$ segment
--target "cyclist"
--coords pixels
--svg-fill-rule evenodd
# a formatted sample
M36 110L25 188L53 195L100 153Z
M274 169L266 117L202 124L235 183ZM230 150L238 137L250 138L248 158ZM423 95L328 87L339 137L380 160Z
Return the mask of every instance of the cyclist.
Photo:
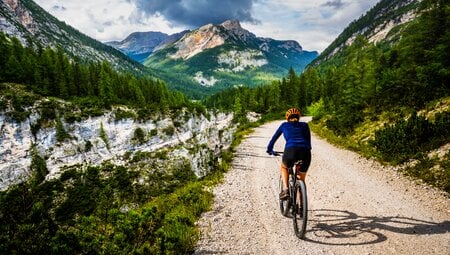
M273 147L278 138L283 134L286 142L283 154L280 172L282 178L283 188L279 195L280 199L286 199L289 197L288 182L288 168L292 167L297 160L304 160L299 178L305 180L307 170L308 170L311 160L311 136L309 127L307 123L299 121L301 116L300 111L296 108L290 108L285 115L286 121L281 124L270 141L267 148L267 154L274 155Z

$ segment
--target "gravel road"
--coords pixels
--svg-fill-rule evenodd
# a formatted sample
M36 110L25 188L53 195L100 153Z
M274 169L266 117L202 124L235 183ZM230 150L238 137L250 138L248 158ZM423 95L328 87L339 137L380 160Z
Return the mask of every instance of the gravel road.
M370 254L450 254L450 199L441 192L415 182L373 161L363 158L352 152L335 147L313 135L312 140L312 162L307 178L309 205L309 218L305 241L298 239L294 234L291 219L283 217L279 212L278 199L279 157L268 156L265 152L267 143L281 122L275 121L258 128L239 145L231 170L225 176L224 182L214 188L215 199L212 210L204 214L198 222L202 234L194 254L355 254L359 255ZM284 140L281 136L274 149L283 150Z

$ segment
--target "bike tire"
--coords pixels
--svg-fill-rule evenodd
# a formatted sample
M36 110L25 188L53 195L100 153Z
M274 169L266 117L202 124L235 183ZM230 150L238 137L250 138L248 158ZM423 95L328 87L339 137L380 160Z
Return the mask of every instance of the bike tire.
M288 217L289 209L289 199L281 200L280 198L279 201L280 211L283 216ZM279 191L281 192L283 188L283 184L281 175L280 174L279 181Z
M295 191L293 194L294 200L293 198L292 214L293 224L295 233L298 238L303 239L306 231L307 222L308 214L308 209L306 185L303 180L298 180L295 186ZM299 201L299 197L301 197L301 201Z

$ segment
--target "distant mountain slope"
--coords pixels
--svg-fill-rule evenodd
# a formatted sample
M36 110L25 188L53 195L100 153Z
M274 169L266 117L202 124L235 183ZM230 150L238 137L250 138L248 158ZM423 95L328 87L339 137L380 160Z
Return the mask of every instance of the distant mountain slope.
M230 20L218 25L209 24L187 33L179 40L154 53L146 60L144 64L159 71L165 80L173 81L177 89L196 95L210 94L228 87L240 85L253 86L269 82L272 80L279 79L285 75L292 66L296 72L301 72L319 53L304 51L297 41L280 41L268 38L261 38L242 28L238 20Z
M170 35L166 34L167 33L148 31L150 32L135 32L131 34L121 41L114 41L106 42L105 44L109 45L121 51L136 61L142 63L153 52L158 49L163 47L168 44L172 43L181 38L185 33L190 32L186 30L182 32Z
M60 47L70 56L75 56L86 61L108 61L115 69L125 71L140 72L144 69L142 66L124 55L119 51L87 36L51 15L31 0L0 0L0 30L10 35L18 38L24 44L30 43L53 47Z
M399 30L402 24L404 24L414 19L416 15L416 10L421 0L382 0L365 14L358 19L352 22L311 64L316 64L329 58L341 50L345 46L351 44L358 34L366 38L371 42L382 42L397 41L399 38Z
M121 51L126 54L130 57L139 62L141 62L147 58L153 51L156 46L157 46L169 36L165 33L157 32L134 32L128 36L128 37L121 41L114 41L106 42L105 44L109 45Z

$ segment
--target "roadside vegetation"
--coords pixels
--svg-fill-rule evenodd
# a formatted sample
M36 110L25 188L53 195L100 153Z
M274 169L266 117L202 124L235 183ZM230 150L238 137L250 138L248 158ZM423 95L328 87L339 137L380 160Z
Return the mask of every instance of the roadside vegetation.
M449 62L450 56L450 16L448 3L438 0L424 0L419 9L420 16L403 27L399 41L377 44L369 43L364 37L356 37L352 45L344 47L341 51L328 60L306 69L300 76L291 69L286 78L273 84L252 88L234 88L217 94L205 100L205 105L235 112L237 120L243 118L247 112L252 111L263 114L277 114L282 118L282 112L291 107L299 107L302 112L314 116L311 126L315 132L335 143L356 151L368 157L373 157L387 164L402 166L403 171L407 174L423 180L450 193L450 177L448 144L450 143L448 128L450 124L450 89L448 85L450 78Z
M31 176L28 181L11 187L0 195L0 254L189 254L194 249L199 233L195 223L202 212L210 208L212 201L211 187L221 181L224 172L229 169L235 148L252 128L267 120L282 118L287 108L296 107L313 116L311 127L317 133L333 142L389 164L402 166L405 173L450 192L450 152L448 148L450 119L449 63L450 57L450 24L448 3L438 0L424 0L420 17L403 28L401 40L392 45L386 44L375 45L360 37L333 58L298 75L291 69L285 79L254 88L240 87L229 89L204 99L201 104L192 102L181 93L168 90L163 82L116 72L106 63L83 64L75 59L69 59L60 50L23 47L17 39L0 34L0 111L19 123L29 117L31 108L38 100L41 119L31 129L34 134L51 123L57 130L59 140L70 139L70 133L61 125L61 121L71 122L102 114L103 110L119 105L131 106L135 111L115 110L117 118L149 119L156 113L165 114L185 108L204 114L206 107L234 113L235 123L239 124L231 149L222 153L219 160L213 162L215 170L203 178L197 178L186 162L165 160L165 152L141 153L127 159L128 165L118 166L107 163L100 166L73 166L63 170L60 178L45 180L48 170L37 150L32 150ZM140 144L148 136L142 130L136 128L133 141ZM250 123L247 118L247 112L261 113L263 117L259 122ZM56 101L65 99L72 105L63 107ZM173 133L173 126L163 131L164 135ZM93 145L86 144L86 151Z
M224 161L216 167L221 170L203 179L198 179L185 162L179 162L159 170L153 165L160 161L160 155L154 154L154 158L149 154L139 160L135 160L133 165L123 166L115 166L107 163L97 167L71 167L64 170L60 178L48 181L43 180L46 173L45 160L34 154L31 168L35 174L28 182L12 186L6 191L0 193L0 230L0 253L5 254L137 254L187 254L191 252L199 236L195 223L202 212L210 208L213 194L206 188L221 180L221 173L229 162ZM143 176L143 172L151 173ZM145 183L139 180L145 178Z
M197 178L185 160L166 160L164 151L144 155L137 153L133 158L124 158L128 165L118 166L106 163L100 166L72 166L61 170L61 177L46 181L47 173L46 160L33 147L29 179L25 182L10 187L0 194L0 254L186 254L192 251L199 234L195 223L201 213L209 208L212 201L212 195L208 187L220 180L221 172L227 169L231 157L225 151L220 163L215 159L217 171L202 179ZM189 99L181 93L168 90L163 82L114 71L107 62L84 64L75 59L70 59L59 49L23 47L17 39L0 34L0 111L8 121L23 122L37 112L40 118L30 128L34 136L43 128L55 127L57 140L61 142L71 138L70 131L64 129L63 122L69 123L104 114L105 110L113 111L118 119L131 118L138 121L167 116L180 110L208 116L205 107ZM135 133L135 142L142 142L146 137L138 128ZM108 144L108 139L101 125L100 137ZM93 147L89 140L84 146L87 152ZM173 127L163 132L170 134L174 132Z

